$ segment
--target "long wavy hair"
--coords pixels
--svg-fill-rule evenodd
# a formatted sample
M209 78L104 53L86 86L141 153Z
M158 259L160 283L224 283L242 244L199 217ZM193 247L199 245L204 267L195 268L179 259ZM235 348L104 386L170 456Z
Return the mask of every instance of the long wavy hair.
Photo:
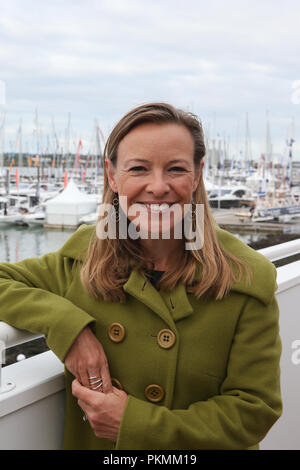
M175 287L178 282L184 283L188 292L192 293L198 298L204 295L217 299L221 299L229 292L233 282L240 281L243 275L250 281L251 272L247 264L227 251L219 244L214 220L211 213L204 185L202 174L199 183L193 195L193 204L204 204L203 238L204 242L202 248L197 250L183 250L183 258L179 257L171 269L164 273L158 284L159 288L170 291ZM91 295L96 299L101 297L108 301L126 302L126 295L123 288L133 269L139 271L145 278L149 269L149 260L146 261L140 241L129 238L119 240L117 227L117 238L98 238L95 232L89 243L88 251L80 271L81 281ZM158 124L171 123L182 125L188 129L194 139L194 164L196 169L201 167L206 152L202 124L196 115L176 108L166 103L149 103L137 107L128 112L117 124L112 131L106 143L104 150L104 159L108 159L116 166L118 147L122 139L134 128L144 123L154 123ZM110 187L105 166L104 169L104 186L102 204L113 204L116 208L117 195ZM194 225L195 230L201 229Z

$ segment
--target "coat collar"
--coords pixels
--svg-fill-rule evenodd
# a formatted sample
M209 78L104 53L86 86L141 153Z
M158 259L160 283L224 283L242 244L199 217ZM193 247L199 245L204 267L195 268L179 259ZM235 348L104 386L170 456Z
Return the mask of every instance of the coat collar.
M137 271L133 270L123 287L124 291L131 295L145 304L171 326L173 326L175 321L180 320L193 313L193 309L188 299L185 286L179 283L172 292L157 291L150 281ZM78 229L59 250L60 254L81 261L85 259L89 244L95 236L95 225L89 226L81 225Z
M162 291L158 292L148 279L135 270L130 275L128 280L123 287L124 291L128 293L146 305L171 326L173 326L174 321L180 320L193 313L193 309L187 297L186 290L183 284L178 284L172 292Z
M276 282L276 268L269 260L259 253L248 246L230 233L221 229L215 223L215 228L220 245L233 255L244 260L248 263L253 274L251 284L247 285L243 280L233 284L232 291L255 297L264 304L268 304L271 300L277 287ZM146 304L163 317L171 315L175 320L179 320L191 314L193 310L188 300L185 287L179 284L171 293L160 292L156 291L149 281L133 270L124 288L127 292L141 300L144 299ZM59 251L61 255L76 259L83 261L86 255L88 248L96 233L95 226L81 225L77 231L66 242ZM146 285L142 291L142 285L147 281ZM198 277L201 270L198 268ZM159 306L154 308L155 304ZM174 306L172 309L172 302Z

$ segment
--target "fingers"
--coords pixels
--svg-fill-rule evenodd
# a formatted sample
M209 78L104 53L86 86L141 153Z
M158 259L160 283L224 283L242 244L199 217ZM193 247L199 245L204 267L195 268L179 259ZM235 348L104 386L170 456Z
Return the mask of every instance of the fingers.
M76 378L72 383L72 393L78 400L78 404L86 411L81 405L81 404L85 404L86 407L90 407L95 405L95 392L86 387L81 385L79 381Z
M68 369L80 382L84 387L97 390L102 392L107 393L112 391L112 386L108 363L105 353L101 344L89 327L83 329L75 340L68 353L65 360L65 364ZM103 383L97 382L102 379Z
M103 380L100 372L95 370L96 369L92 369L92 371L87 371L86 369L77 374L77 378L81 385L92 390L100 392L103 392Z
M90 376L88 377L89 383L89 388L94 391L98 391L102 392L103 381L100 375L93 375L95 376Z
M101 369L101 377L103 382L102 387L103 394L104 393L108 393L113 391L113 387L112 385L110 373L109 369L108 364L109 363L105 362Z
M81 384L85 387L88 388L89 386L89 382L88 377L89 375L85 367L84 369L80 370L77 377L80 383Z

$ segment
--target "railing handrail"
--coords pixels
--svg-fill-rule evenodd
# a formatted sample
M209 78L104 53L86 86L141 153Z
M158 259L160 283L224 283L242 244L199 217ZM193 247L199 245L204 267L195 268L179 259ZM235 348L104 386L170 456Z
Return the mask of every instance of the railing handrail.
M6 323L0 321L0 341L4 342L7 348L15 346L44 336L44 335L37 334L15 328L6 324ZM300 237L299 239L287 242L266 248L257 251L266 256L271 261L273 261L289 257L300 253ZM300 261L296 261L296 262L277 268L278 276L278 292L286 289L290 286L299 282L300 278L299 269L300 265Z
M16 329L18 328L13 327L2 321L0 321L0 340L5 344L6 348L9 348L27 342L43 337L44 335L33 333L26 330Z
M262 254L266 257L271 261L275 261L289 257L300 253L300 238L298 238L298 239L272 246L262 249L261 249L257 251Z

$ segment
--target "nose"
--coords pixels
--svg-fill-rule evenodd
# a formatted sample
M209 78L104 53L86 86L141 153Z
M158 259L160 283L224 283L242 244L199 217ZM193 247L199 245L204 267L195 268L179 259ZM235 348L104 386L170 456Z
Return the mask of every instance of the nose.
M154 171L156 172L152 172L149 181L147 185L147 192L152 193L154 196L159 197L169 192L170 190L166 175L164 175L163 171Z

